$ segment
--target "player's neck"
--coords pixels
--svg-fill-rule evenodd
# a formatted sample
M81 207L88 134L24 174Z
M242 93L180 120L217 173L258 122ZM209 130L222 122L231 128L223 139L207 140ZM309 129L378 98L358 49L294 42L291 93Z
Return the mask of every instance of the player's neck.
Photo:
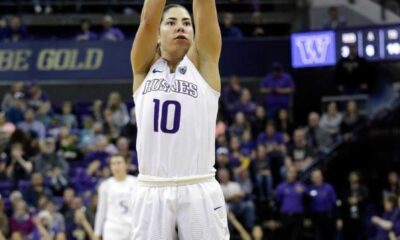
M115 175L114 177L116 181L124 181L126 179L127 175L125 174L123 175Z
M175 72L176 67L177 67L182 60L184 58L185 54L170 54L164 51L161 57L166 61L169 68L171 72Z

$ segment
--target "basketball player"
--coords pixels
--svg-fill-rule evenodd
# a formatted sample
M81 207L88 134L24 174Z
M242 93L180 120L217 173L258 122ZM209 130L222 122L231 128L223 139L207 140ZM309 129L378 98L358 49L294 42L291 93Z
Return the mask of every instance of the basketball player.
M187 9L179 5L165 5L166 0L145 0L142 12L140 25L133 46L131 56L134 78L133 88L138 130L137 143L139 166L138 186L133 197L132 208L134 214L132 240L168 240L176 238L176 228L179 239L190 240L190 239L221 240L229 239L225 204L222 192L215 178L215 171L213 167L215 160L215 127L221 86L218 65L221 48L221 37L217 17L215 0L193 0L194 24ZM196 34L192 25L196 26Z
M122 157L122 156L117 155L110 158L110 166L113 176L102 183L99 188L98 205L95 221L95 239L98 240L101 238L104 240L112 239L113 240L129 240L130 238L132 216L129 207L132 191L136 183L136 178L132 176L127 175L128 167L128 159Z

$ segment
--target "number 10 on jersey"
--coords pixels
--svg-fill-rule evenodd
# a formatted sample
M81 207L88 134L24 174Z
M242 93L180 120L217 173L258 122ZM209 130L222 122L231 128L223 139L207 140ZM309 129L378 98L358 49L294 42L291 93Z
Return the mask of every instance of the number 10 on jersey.
M154 131L157 132L162 131L160 132L172 134L176 133L179 129L180 125L181 111L181 106L179 102L171 100L169 100L162 102L158 99L154 99L153 101L154 105ZM172 126L168 126L168 118L169 114L173 114L173 122ZM170 110L173 110L173 113L170 113ZM160 114L161 116L161 122L160 119Z

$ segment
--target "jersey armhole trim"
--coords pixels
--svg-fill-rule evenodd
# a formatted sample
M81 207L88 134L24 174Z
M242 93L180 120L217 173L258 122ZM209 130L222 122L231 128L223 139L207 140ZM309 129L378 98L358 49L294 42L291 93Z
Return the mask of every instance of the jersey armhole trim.
M217 98L219 98L221 94L220 92L211 87L209 83L208 82L199 71L197 68L190 59L187 55L185 57L187 60L197 72L201 77L202 78L204 83L207 87L207 88L211 90L212 94L213 95Z

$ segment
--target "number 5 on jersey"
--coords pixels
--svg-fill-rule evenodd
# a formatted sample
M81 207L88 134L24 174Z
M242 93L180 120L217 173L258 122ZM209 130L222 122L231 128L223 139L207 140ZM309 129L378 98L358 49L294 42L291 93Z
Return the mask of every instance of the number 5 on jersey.
M181 110L181 106L179 102L170 100L166 101L162 103L159 99L155 99L153 100L154 104L154 130L155 132L159 132L159 130L164 133L174 134L175 133L179 130L180 124ZM173 110L173 117L172 126L168 126L168 117L170 113L170 110ZM160 119L160 109L161 111L161 122Z

